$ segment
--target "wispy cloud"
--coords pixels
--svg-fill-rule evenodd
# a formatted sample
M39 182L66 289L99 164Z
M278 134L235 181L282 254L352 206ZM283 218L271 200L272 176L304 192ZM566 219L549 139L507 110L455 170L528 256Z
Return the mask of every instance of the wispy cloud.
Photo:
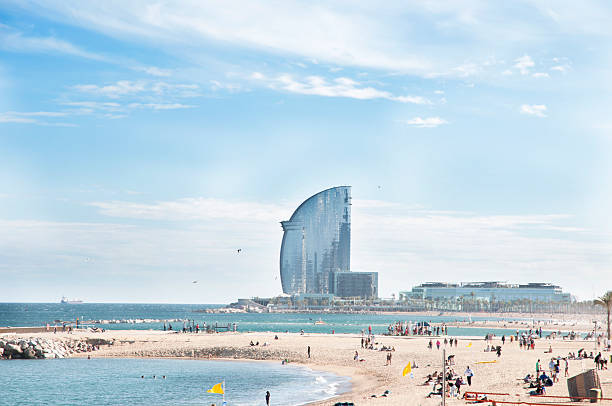
M40 37L26 36L19 32L10 31L8 32L0 27L0 49L12 52L32 52L54 54L61 54L70 55L100 61L107 61L106 57L102 55L88 51L67 41L53 37Z
M145 91L145 83L141 81L135 82L126 80L122 80L112 84L106 85L85 84L75 85L73 88L81 92L88 93L95 95L112 98L118 98L126 95L138 93Z
M421 96L403 95L395 95L388 91L377 89L373 87L364 85L352 79L345 77L339 77L331 80L320 76L310 76L303 78L295 78L291 75L285 74L269 78L260 72L254 72L251 76L252 79L264 82L270 88L289 92L307 95L314 95L328 97L336 97L357 99L361 100L382 99L403 103L424 104L431 104L429 100Z
M403 121L405 124L416 127L423 128L433 128L448 123L447 121L439 117L429 117L425 118L417 117L411 118L413 119Z
M144 66L140 67L137 67L133 68L134 70L146 73L152 76L161 77L169 77L172 75L172 71L169 69L163 69L158 67L152 66Z
M548 78L551 76L548 73L544 72L537 72L532 74L532 76L536 78Z
M530 69L534 67L536 65L535 64L533 60L529 55L526 54L516 59L515 62L514 67L519 70L520 74L523 75L527 75L530 73Z
M187 109L196 107L198 106L192 105L187 105L179 103L169 103L165 104L161 103L131 103L127 106L130 108L139 108L139 109L143 108L157 110L168 110Z
M46 126L56 126L73 127L75 124L57 121L48 121L48 119L54 119L60 117L65 117L69 114L65 112L49 112L45 111L27 112L21 112L9 111L11 112L0 113L0 123L32 124Z
M73 86L73 89L83 93L87 93L96 96L117 99L127 96L143 95L147 93L154 94L158 96L165 95L169 95L173 97L187 98L200 96L198 84L171 83L160 81L136 80L138 81L122 80L116 82L102 85L94 84L81 84Z
M523 104L520 108L520 112L523 114L530 115L538 117L546 117L547 106L545 105L533 105Z

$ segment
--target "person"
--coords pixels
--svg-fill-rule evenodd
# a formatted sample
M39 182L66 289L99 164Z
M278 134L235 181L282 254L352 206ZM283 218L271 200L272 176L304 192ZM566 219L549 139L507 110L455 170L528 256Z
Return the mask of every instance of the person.
M357 351L355 351L354 360L357 361L359 360L359 356Z
M307 348L307 352L308 358L311 358L311 349L309 345Z
M265 400L266 398L266 405L269 406L270 404L270 397L271 395L269 391L266 391Z
M460 395L460 389L463 382L461 377L457 377L456 381L455 379L455 384L457 395L458 398Z
M465 369L464 375L466 375L468 386L471 386L472 380L473 375L474 375L472 370L471 370L469 366L467 366L466 371Z
M166 331L167 329L166 324L164 321L163 327L163 331Z
M436 342L437 349L439 350L440 348L441 343L440 342L438 339Z
M540 359L538 359L536 363L536 376L539 376L540 368Z
M392 353L390 352L388 352L387 357L387 365L391 365L392 357Z
M501 341L502 341L502 345L506 344L505 343L505 335L503 335Z
M497 349L496 354L497 352L497 354L498 359L501 355L501 346L498 346Z
M565 362L565 377L569 376L569 366L568 359L566 358L564 358Z

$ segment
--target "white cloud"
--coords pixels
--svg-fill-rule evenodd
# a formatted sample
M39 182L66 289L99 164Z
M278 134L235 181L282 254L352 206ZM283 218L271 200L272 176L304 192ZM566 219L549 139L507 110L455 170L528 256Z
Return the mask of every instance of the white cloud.
M546 105L533 105L523 104L520 108L520 112L523 114L530 115L538 117L546 117L546 113L547 109Z
M510 76L514 73L511 70L507 69L503 71L502 74L502 75L506 76Z
M75 124L56 121L49 121L41 120L41 118L50 119L54 119L60 117L64 117L69 114L65 112L49 112L45 111L27 112L21 112L9 111L11 112L0 113L0 123L32 124L47 126L56 126L71 127L75 126Z
M100 96L112 98L118 98L125 95L139 93L145 91L145 83L141 81L137 82L123 80L112 84L99 86L101 85L87 84L73 86L75 89L81 92L88 93Z
M168 69L164 69L153 66L146 66L142 67L135 67L134 70L144 72L152 76L161 77L168 77L172 75L172 71Z
M444 124L449 123L447 121L439 117L428 117L426 118L416 117L409 120L405 120L404 123L411 126L422 128L434 128Z
M109 220L92 223L24 221L8 221L0 219L0 271L5 275L24 274L30 279L23 281L23 294L32 288L31 277L37 273L53 275L48 282L75 286L71 275L87 266L87 274L99 281L86 299L103 298L109 300L120 293L142 301L163 295L165 300L178 301L186 293L178 287L199 278L208 280L207 292L215 292L214 300L228 301L244 295L272 295L280 293L278 278L278 256L282 234L278 221L287 220L299 202L283 205L267 203L207 198L187 198L177 200L143 203L116 201L91 203ZM489 215L473 213L434 211L418 206L378 200L354 199L352 211L352 270L378 270L381 294L386 295L427 280L434 274L437 280L459 281L468 279L507 280L515 282L532 282L534 273L542 280L554 281L573 293L587 293L591 286L583 282L596 278L603 285L612 284L608 258L600 253L612 251L611 238L574 225L571 217L560 214L518 215ZM122 290L120 282L132 278L140 279L144 273L143 288L129 286ZM189 293L188 301L201 301L201 292ZM245 272L259 274L259 278L245 278ZM235 248L242 248L245 257L236 256ZM235 284L235 289L227 292L227 283ZM225 276L221 280L212 276L221 273ZM92 258L91 264L85 264L83 258Z
M25 36L21 33L17 32L6 32L0 29L0 49L13 52L34 52L54 54L63 54L81 57L83 58L101 61L107 61L107 58L101 55L87 51L69 42L53 37L31 37Z
M168 110L185 109L197 107L198 106L192 105L187 105L179 103L169 103L165 104L161 103L130 103L127 107L134 108L146 108L156 110Z
M518 58L514 61L516 62L514 66L517 70L518 69L521 74L521 75L525 75L529 74L531 67L532 69L535 65L534 61L532 59L529 55L526 54L521 57Z
M543 72L537 72L532 75L532 76L536 78L548 78L551 76L547 73Z
M263 81L271 88L300 94L321 96L328 97L337 97L350 98L362 100L383 99L404 103L423 104L430 104L430 101L420 96L400 95L395 95L387 91L377 89L370 86L365 86L355 80L345 77L336 78L330 81L320 76L310 76L300 79L296 79L292 76L288 74L283 74L274 78L269 78L258 72L251 74L252 79Z
M570 69L569 65L556 65L552 67L551 66L550 70L557 71L563 73L567 73Z

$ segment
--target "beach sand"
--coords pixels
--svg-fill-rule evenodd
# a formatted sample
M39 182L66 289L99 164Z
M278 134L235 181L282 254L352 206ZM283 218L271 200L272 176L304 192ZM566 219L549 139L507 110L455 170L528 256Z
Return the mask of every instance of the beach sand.
M534 350L521 350L517 342L506 341L499 359L494 352L484 352L486 344L482 337L460 338L457 347L444 346L443 337L439 338L442 343L440 350L434 345L438 337L433 337L434 347L430 351L427 347L430 337L401 337L375 336L378 345L393 346L392 365L386 366L387 352L361 349L361 335L336 334L244 333L201 334L134 330L125 331L109 330L103 333L79 332L70 335L63 333L41 333L27 336L45 336L56 339L93 338L115 339L115 345L102 347L99 351L74 355L82 357L179 357L187 358L261 360L280 362L286 358L292 363L351 377L352 381L351 391L326 401L318 402L312 405L332 405L337 402L353 402L358 405L440 405L440 397L426 398L432 387L422 385L427 375L442 368L442 349L446 348L446 355L455 355L455 365L451 367L462 376L468 364L474 373L472 387L463 386L462 391L509 393L513 396L496 396L501 400L529 400L529 389L525 389L520 379L529 373L535 373L536 360L540 359L543 367L547 369L551 356L564 356L581 348L595 352L595 341L579 341L538 339ZM563 360L560 381L546 390L548 395L568 396ZM592 360L571 360L569 366L570 377L595 366ZM609 370L599 371L604 395L612 396L612 363ZM409 361L418 365L413 371L414 378L402 375L402 371ZM565 400L539 399L539 403L572 404ZM447 398L447 405L466 404L464 400ZM364 361L358 362L353 359L356 350ZM500 337L496 337L491 344L501 345ZM307 346L311 346L311 359L307 357ZM259 342L260 346L250 346L250 341ZM385 390L391 391L387 397L381 397ZM551 345L553 354L544 353ZM610 360L610 352L601 353ZM495 361L495 363L477 363Z

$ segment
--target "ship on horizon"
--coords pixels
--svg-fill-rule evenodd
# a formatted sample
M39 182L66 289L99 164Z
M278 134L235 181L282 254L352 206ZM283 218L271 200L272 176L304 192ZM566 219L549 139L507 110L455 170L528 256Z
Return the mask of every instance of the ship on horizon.
M76 299L68 299L67 297L63 296L62 297L60 303L65 304L82 304L83 302L82 300Z

